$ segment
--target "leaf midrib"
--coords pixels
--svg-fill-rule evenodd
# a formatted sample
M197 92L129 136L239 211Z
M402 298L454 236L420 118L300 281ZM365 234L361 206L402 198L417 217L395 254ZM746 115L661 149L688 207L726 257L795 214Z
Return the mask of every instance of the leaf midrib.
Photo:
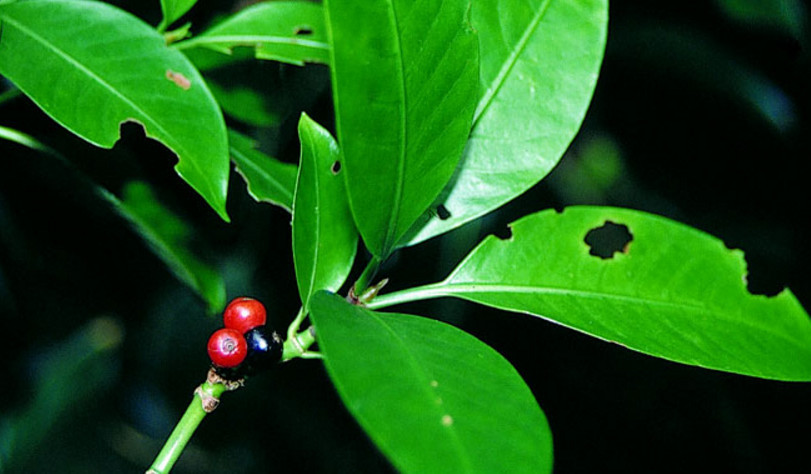
M532 34L536 31L547 11L550 5L552 0L547 0L538 10L523 33L517 44L513 47L511 52L493 82L494 86L489 88L478 104L473 117L472 129L475 129L479 119L489 107L495 97L506 81L507 77L517 62L519 57L524 51Z
M428 406L434 407L434 412L438 414L437 419L441 419L441 416L446 412L436 409L434 405L430 403L433 395L426 387L430 386L431 377L429 377L418 360L402 339L392 327L385 323L381 315L373 311L365 310L371 320L377 323L389 334L391 338L405 355L406 362L413 370L424 383L419 385L429 401ZM463 445L455 428L446 427L451 439L460 459L467 469L463 472L473 472L470 465L469 456Z
M154 122L154 119L129 98L121 93L101 77L65 51L56 47L49 41L15 20L6 17L4 21L11 24L54 53L56 56L61 58L97 82L105 88L111 93L133 109L147 118L164 134L169 135L167 131Z
M227 35L212 34L208 35L201 35L193 39L177 43L175 47L182 50L203 45L225 43L232 43L242 45L255 46L256 43L287 44L311 47L317 49L328 50L328 43L299 38L293 38L284 36L262 35Z
M556 295L578 297L586 299L597 299L602 298L644 305L648 305L674 309L692 309L704 314L709 314L716 318L725 320L734 324L753 328L763 332L767 332L778 339L792 342L800 346L804 345L802 341L794 339L781 332L775 331L771 325L758 325L748 320L732 319L725 317L726 313L711 310L704 305L685 302L670 302L653 299L648 299L613 293L567 289L561 288L492 283L484 284L469 283L469 284L448 282L434 285L440 295L476 300L462 295L472 293L510 293ZM544 316L549 319L558 320Z
M407 105L406 88L404 72L405 68L399 25L393 1L388 2L391 24L394 32L397 59L400 65L395 72L399 86L401 108L399 120L400 134L397 171L388 225L387 225L382 243L382 257L385 257L396 242L394 236L401 210L402 198L405 182L407 141L406 110Z
M102 86L112 95L118 98L142 117L161 134L160 139L165 142L170 142L174 145L169 147L180 157L188 155L188 151L172 138L172 134L165 129L150 115L129 98L121 93L109 83L64 50L58 48L45 38L39 35L11 17L5 16L3 21L12 25L50 51L55 55L85 74ZM208 176L198 166L194 159L185 161L194 168L198 175L203 177ZM148 137L152 134L146 129L146 124L142 124ZM207 181L210 189L216 189L208 179ZM121 123L130 119L138 121L136 117L123 119Z

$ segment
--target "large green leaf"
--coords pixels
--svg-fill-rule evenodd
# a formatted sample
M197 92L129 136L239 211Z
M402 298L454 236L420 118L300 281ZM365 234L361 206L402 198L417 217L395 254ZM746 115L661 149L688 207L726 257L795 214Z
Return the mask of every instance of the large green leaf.
M644 353L692 365L772 379L811 381L811 319L790 291L785 290L775 297L749 294L745 280L746 265L740 250L730 250L719 240L682 224L638 211L597 207L571 207L560 214L552 210L524 217L512 225L512 236L505 240L492 236L482 241L444 282L400 294L378 297L375 306L413 299L445 295L458 297L502 309L536 315L593 336L620 344ZM591 255L584 238L591 229L600 228L606 221L627 226L633 238L625 250L605 259Z
M160 203L147 183L134 181L127 184L124 188L121 201L106 193L102 193L119 213L133 224L134 228L176 277L197 293L207 304L209 313L213 314L221 310L225 305L226 296L224 280L216 269L190 251L193 230L188 224Z
M303 113L298 126L301 144L301 156L294 200L292 223L293 254L298 287L303 307L307 311L310 298L315 291L324 289L334 291L339 289L350 272L357 247L357 234L347 202L343 178L340 174L340 154L337 144L330 133Z
M319 347L324 355L327 370L346 406L373 440L402 473L549 473L552 466L552 438L547 422L530 391L514 368L497 352L467 333L435 320L405 314L379 313L349 304L337 296L319 292L311 300L311 316L316 327Z
M457 227L490 211L513 199L540 181L557 163L578 131L594 91L604 51L607 27L607 0L475 0L472 11L472 23L478 34L480 47L480 87L473 129L462 159L451 182L444 189L433 206L404 238L403 245L412 245ZM443 206L442 212L435 211L439 204Z
M229 168L225 127L221 112L200 75L183 54L166 46L162 37L151 27L127 13L107 4L91 1L34 0L0 5L0 72L15 84L49 115L62 125L91 143L109 148L118 140L120 123L131 121L143 125L147 135L162 142L178 155L177 172L226 220L225 202Z
M292 209L297 172L297 165L282 162L259 151L254 148L255 144L253 140L229 128L229 144L232 158L237 167L237 172L243 177L247 184L249 193L256 201L267 202L277 205L288 211Z
M234 47L241 46L253 47L257 58L281 61L302 66L306 62L327 63L329 58L329 49L327 44L323 10L320 4L297 1L277 1L257 4L245 9L192 39L176 44L177 48L205 47L230 55Z
M478 60L476 40L466 20L470 4L464 0L449 0L441 2L394 0L327 0L325 4L331 51L331 72L338 138L344 158L345 176L351 209L361 235L368 249L378 257L385 258L408 229L431 204L451 176L463 149L476 103Z

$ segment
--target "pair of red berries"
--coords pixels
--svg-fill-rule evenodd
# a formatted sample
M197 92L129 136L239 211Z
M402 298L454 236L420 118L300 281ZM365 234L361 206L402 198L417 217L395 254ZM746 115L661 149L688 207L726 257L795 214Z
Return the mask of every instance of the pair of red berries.
M283 341L277 333L266 326L267 317L264 305L257 300L247 297L239 297L229 303L223 314L224 328L215 331L209 339L207 347L209 356L216 371L225 378L235 380L270 368L281 360L283 349Z

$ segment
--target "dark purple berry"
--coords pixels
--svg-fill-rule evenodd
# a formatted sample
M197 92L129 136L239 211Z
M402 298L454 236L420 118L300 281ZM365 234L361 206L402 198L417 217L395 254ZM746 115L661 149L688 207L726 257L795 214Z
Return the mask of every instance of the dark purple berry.
M281 359L283 351L283 341L279 334L265 326L261 326L250 330L244 334L248 348L248 352L242 366L246 375L250 375L267 370L276 365Z

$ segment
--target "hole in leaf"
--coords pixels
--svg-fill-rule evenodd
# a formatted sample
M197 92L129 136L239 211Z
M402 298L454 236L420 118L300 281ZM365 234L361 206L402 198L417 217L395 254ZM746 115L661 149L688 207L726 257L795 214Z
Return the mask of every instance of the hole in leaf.
M436 209L437 215L438 216L440 220L446 220L451 217L451 213L450 212L444 205L440 204Z
M332 173L335 175L336 175L340 172L341 168L341 164L340 161L336 161L332 164L331 169Z
M747 271L743 278L749 292L754 295L761 295L770 297L775 296L781 292L784 288L784 283L779 266L772 261L769 261L765 258L752 257L745 255Z
M299 26L295 27L294 31L294 35L301 36L305 36L312 35L313 31L311 27L302 25L303 26Z
M584 241L590 248L589 254L604 259L612 258L616 252L627 253L629 245L634 238L628 227L622 224L617 224L607 220L602 226L590 230L586 235Z
M509 225L498 231L494 232L494 235L501 240L508 240L512 239L513 234L512 231L512 227Z

